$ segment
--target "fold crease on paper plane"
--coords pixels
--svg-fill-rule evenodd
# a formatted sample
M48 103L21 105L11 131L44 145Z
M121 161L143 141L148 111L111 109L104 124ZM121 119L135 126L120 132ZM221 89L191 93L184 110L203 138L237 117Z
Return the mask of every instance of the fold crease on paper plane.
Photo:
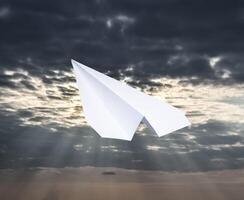
M73 60L71 59L81 99L86 120L91 127L102 137L127 140L131 140L137 128L142 121L154 132L159 136L162 136L190 125L190 123L186 117L184 112L160 100L145 94L123 83Z

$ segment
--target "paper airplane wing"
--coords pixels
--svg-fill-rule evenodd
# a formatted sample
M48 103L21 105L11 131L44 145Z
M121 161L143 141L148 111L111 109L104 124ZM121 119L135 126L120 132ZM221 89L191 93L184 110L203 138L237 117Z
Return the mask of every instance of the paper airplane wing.
M120 139L131 140L143 116L132 107L126 102L119 97L88 72L79 64L73 62L74 69L81 98L83 103L83 107L85 115L87 121L102 137Z
M72 59L72 63L76 77L78 86L83 104L85 115L88 122L102 137L116 138L119 139L131 140L137 127L142 120L160 136L164 135L189 125L190 123L182 111L166 103L145 94L118 81L77 62Z

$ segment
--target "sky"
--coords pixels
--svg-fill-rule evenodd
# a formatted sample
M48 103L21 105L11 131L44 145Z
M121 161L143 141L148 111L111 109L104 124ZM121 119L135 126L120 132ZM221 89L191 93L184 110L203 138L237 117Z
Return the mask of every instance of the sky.
M0 0L0 164L0 168L51 167L108 166L125 168L176 171L199 171L244 168L244 23L244 3L240 0L214 0L153 0L149 1L123 0L91 0L87 1L41 0ZM152 134L142 123L131 142L109 139L103 139L86 123L70 60L72 58L135 88L171 104L185 111L192 125L171 134L159 138Z

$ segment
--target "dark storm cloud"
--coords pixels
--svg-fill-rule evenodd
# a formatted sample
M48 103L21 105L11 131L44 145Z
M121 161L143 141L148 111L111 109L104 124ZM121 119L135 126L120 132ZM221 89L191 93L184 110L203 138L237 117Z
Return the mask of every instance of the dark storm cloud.
M0 24L1 28L0 37L0 53L1 66L7 68L19 66L24 67L33 72L54 68L69 70L70 66L70 58L74 58L84 63L102 71L112 70L116 74L118 69L124 69L131 65L135 68L133 77L140 80L146 80L150 76L162 75L181 76L196 76L202 79L221 79L222 75L226 69L230 71L230 78L239 81L243 81L243 56L244 12L243 1L238 0L230 1L212 1L208 0L188 1L184 0L162 1L155 0L151 1L137 1L133 0L115 1L98 0L84 1L32 1L28 0L20 1L14 0L6 1L2 0L0 4ZM209 65L209 57L221 57L222 64L216 69ZM143 73L143 77L137 75Z
M102 139L90 128L85 126L79 127L70 125L68 119L81 119L80 113L82 108L76 104L77 108L69 110L67 103L71 102L71 108L75 107L71 97L78 95L76 87L67 84L75 82L73 75L64 72L71 70L70 58L74 58L111 76L117 78L132 77L127 83L141 87L149 85L152 90L161 86L168 87L177 87L170 83L164 85L149 80L158 76L167 75L174 77L198 77L194 83L202 83L206 80L229 84L224 78L230 79L235 82L244 80L243 54L244 50L244 9L242 1L199 0L195 1L177 0L154 0L150 1L142 0L110 0L71 1L57 0L50 1L38 0L34 1L30 0L1 0L0 5L0 88L0 94L3 100L0 109L0 167L5 168L43 166L50 167L79 166L87 165L98 166L114 166L138 169L177 170L203 170L239 168L244 167L243 157L244 153L243 124L217 121L209 121L204 124L199 124L161 138L153 136L147 129L135 135L131 143L118 140ZM224 102L240 105L241 97L225 98ZM23 99L20 105L12 105L14 99L22 96L32 94L31 98ZM202 111L193 111L188 115L193 116L208 116ZM215 64L211 64L211 57L220 59ZM32 104L25 107L20 106L27 102ZM58 106L58 101L64 104ZM189 80L183 79L181 83ZM58 119L62 114L64 118Z

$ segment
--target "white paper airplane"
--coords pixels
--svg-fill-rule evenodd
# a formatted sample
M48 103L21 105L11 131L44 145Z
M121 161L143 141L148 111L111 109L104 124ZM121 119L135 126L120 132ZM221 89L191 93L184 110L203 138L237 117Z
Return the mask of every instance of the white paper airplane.
M123 83L73 60L71 60L74 70L74 72L79 90L81 99L83 104L83 108L86 120L101 137L127 140L131 140L137 128L142 121L153 131L159 136L162 136L187 126L191 124L186 117L184 112L170 105L151 96L145 94Z

